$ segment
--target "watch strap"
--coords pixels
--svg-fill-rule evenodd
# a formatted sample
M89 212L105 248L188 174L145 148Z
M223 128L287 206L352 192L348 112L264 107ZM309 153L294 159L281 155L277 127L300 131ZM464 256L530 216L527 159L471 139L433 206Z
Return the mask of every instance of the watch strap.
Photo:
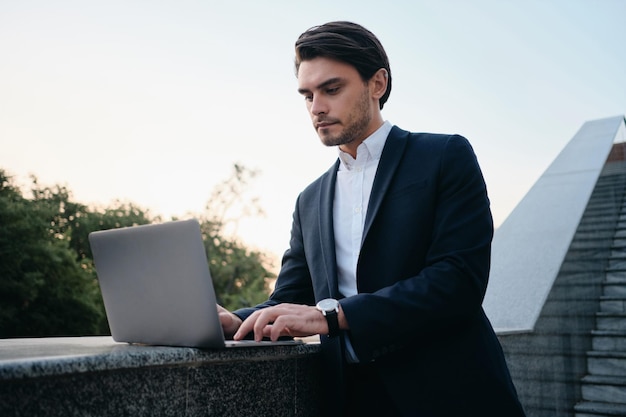
M339 335L340 331L338 319L338 314L336 310L329 311L325 311L323 312L326 318L329 330L328 337L335 337Z

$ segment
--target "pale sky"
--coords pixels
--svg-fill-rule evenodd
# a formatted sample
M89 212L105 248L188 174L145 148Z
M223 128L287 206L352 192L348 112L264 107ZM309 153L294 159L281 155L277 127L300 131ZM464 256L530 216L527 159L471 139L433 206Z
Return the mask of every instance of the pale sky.
M229 177L234 162L261 171L250 193L258 197L268 216L242 222L237 233L250 245L278 256L287 248L292 211L299 192L333 163L337 149L323 147L315 134L297 89L293 68L293 43L306 28L333 20L353 20L374 32L385 46L391 62L393 89L383 112L384 118L406 130L462 134L472 142L487 182L495 223L501 223L585 121L626 114L626 0L357 1L99 1L0 1L0 166L25 184L33 173L43 185L65 184L79 203L109 205L115 199L130 201L166 218L202 211L213 186Z

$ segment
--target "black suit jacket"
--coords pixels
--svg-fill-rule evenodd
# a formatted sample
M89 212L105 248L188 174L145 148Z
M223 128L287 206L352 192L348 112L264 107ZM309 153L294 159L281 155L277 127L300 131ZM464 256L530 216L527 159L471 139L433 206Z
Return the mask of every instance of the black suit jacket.
M371 364L378 372L397 408L407 415L422 416L523 416L500 345L481 307L488 280L493 226L485 184L473 150L467 140L461 136L412 133L393 127L385 144L373 185L357 268L358 295L345 298L338 291L333 225L333 202L339 161L299 195L294 213L289 250L285 253L274 291L268 302L255 308L260 308L284 302L312 305L327 297L339 298L350 328L348 336L360 362ZM338 341L321 336L330 371L340 373L345 365ZM253 309L235 312L244 319ZM341 374L334 377L341 384ZM340 394L342 387L332 387Z

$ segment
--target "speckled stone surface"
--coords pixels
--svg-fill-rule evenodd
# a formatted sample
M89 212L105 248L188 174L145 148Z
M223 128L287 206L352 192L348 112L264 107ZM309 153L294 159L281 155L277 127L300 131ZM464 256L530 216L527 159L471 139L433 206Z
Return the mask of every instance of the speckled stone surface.
M78 338L20 339L0 340L0 416L7 416L203 416L318 416L318 402L320 347L316 343L291 346L254 347L216 350L131 345L115 342L109 337L86 337Z

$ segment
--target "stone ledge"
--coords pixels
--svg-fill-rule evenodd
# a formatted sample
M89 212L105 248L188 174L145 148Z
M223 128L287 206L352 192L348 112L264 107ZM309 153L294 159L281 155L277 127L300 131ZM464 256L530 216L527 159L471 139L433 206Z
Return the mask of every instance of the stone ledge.
M319 345L309 343L293 346L271 346L219 349L204 349L158 346L134 345L116 342L110 337L94 337L42 338L0 340L0 381L9 379L48 376L150 366L219 363L238 361L259 361L294 358L319 352Z
M238 416L258 415L315 416L319 412L320 360L320 344L235 348L212 350L135 345L114 342L110 337L85 337L77 338L13 339L0 341L0 416L72 416L84 415L115 416L123 415Z

